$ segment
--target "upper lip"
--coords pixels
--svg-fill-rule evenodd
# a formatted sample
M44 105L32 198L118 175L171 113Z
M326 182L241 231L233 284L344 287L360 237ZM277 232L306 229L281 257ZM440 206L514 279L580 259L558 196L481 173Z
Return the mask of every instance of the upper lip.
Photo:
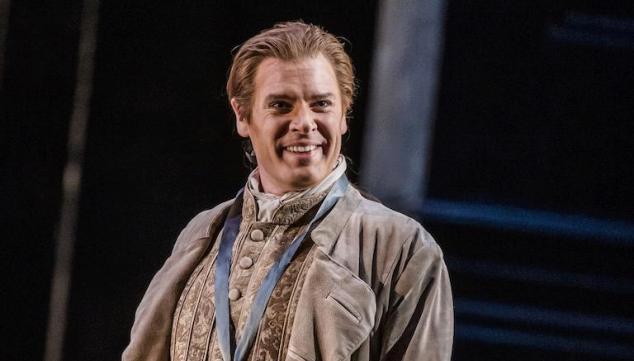
M319 143L303 142L294 142L296 143L292 143L284 145L283 148L285 148L293 146L312 146L312 145L316 146L320 146L323 144Z

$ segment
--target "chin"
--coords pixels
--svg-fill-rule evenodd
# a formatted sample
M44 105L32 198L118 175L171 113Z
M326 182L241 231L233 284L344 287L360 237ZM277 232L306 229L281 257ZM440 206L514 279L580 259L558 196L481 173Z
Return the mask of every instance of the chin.
M326 177L325 175L320 177L318 172L305 171L296 172L292 182L293 186L299 189L305 189L313 186L317 184Z

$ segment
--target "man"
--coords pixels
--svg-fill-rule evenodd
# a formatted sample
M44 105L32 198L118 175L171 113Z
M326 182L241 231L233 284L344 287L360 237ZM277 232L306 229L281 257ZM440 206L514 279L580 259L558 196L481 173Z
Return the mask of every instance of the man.
M235 55L226 87L239 135L249 139L257 166L236 198L197 215L179 235L171 255L152 281L138 309L129 344L123 355L123 360L450 360L453 331L453 315L450 285L441 250L427 232L416 222L362 196L345 178L346 161L340 154L342 136L347 130L347 118L355 92L352 64L341 43L321 28L299 22L282 23L247 40Z

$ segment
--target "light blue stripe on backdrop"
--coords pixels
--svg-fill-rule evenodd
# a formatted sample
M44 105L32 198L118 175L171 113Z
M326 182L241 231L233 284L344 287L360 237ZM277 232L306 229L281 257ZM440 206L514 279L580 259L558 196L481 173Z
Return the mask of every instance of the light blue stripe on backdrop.
M567 214L508 206L434 199L426 199L423 204L420 215L425 219L437 220L462 224L480 225L545 234L561 235L570 237L588 239L597 239L602 243L618 245L634 246L634 224L629 222L595 218L583 215Z

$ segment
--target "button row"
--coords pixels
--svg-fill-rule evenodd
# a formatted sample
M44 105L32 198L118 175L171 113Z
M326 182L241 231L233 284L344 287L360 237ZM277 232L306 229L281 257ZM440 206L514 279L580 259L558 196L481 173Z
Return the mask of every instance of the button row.
M251 240L256 241L254 242L259 242L264 240L264 234L262 230L258 229L251 230L250 236ZM253 259L246 256L239 259L239 265L242 269L246 269L250 268L253 264ZM241 297L241 293L239 289L235 288L231 288L228 295L231 301L236 301Z

